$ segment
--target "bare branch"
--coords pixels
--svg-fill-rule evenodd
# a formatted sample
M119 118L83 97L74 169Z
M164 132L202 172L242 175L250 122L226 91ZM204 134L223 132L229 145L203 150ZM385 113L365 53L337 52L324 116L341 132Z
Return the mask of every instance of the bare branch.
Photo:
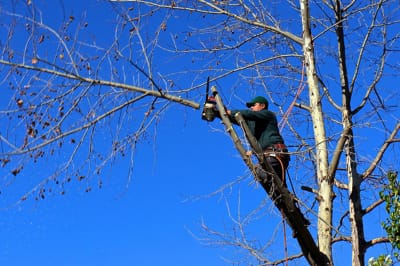
M371 240L366 242L366 247L367 249L377 244L390 243L389 239L385 237L378 237L380 238L375 238Z
M63 78L75 80L95 85L104 85L112 87L116 87L128 90L142 93L146 96L151 96L164 99L182 104L196 109L200 109L200 104L192 101L186 100L180 97L175 96L168 94L158 92L160 91L149 90L142 88L126 84L109 81L89 78L74 74L61 72L54 70L45 68L41 68L23 64L14 63L0 59L0 64L6 65L19 68L23 68L23 69L35 71L43 73L47 73L58 76Z
M288 38L301 45L303 44L303 39L298 37L291 33L280 29L278 28L267 25L258 21L252 21L247 19L242 16L241 16L231 13L228 11L219 7L216 5L208 1L202 0L198 1L216 10L220 13L234 18L247 24L263 28L269 31L280 34Z
M381 161L383 156L390 145L391 144L396 141L396 137L400 129L400 122L397 122L396 126L395 127L388 138L383 144L376 155L374 160L371 163L368 169L365 170L363 174L362 172L362 178L364 179L368 178L375 169L380 161Z
M376 201L371 204L371 205L364 209L363 213L366 214L370 213L372 211L383 203L384 203L384 200L382 199L380 199Z
M381 7L384 1L385 0L381 0L379 3L372 20L371 19L371 24L368 29L367 33L364 38L358 57L355 70L351 81L349 85L349 89L351 94L354 89L355 83L358 76L358 74L360 70L362 58L364 57L367 46L367 43L370 38L371 35L376 26L375 23ZM356 109L359 109L364 103L365 105L365 101L369 96L369 95L372 90L372 89L378 81L382 73L382 69L384 65L385 64L381 64L384 62L384 56L382 56L378 71L376 72L376 76L372 85L369 86L369 88L365 94L363 102L361 103L359 108Z
M34 150L37 150L66 137L80 131L85 130L91 127L100 121L119 110L147 96L148 95L144 94L140 96L130 100L124 103L119 106L115 107L103 114L96 117L96 118L89 122L81 126L66 132L64 132L50 139L46 140L39 144L34 146L27 145L22 149L16 149L10 152L4 153L1 155L6 156L12 156L25 154L30 152Z

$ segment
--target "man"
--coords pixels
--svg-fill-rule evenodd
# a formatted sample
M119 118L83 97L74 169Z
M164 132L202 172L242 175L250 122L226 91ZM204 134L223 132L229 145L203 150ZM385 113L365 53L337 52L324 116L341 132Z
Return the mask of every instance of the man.
M234 116L237 112L241 113L252 133L259 143L266 156L266 158L275 171L278 176L285 182L285 171L288 166L290 158L282 137L279 132L277 119L275 114L268 110L268 103L267 99L261 96L257 96L245 105L251 110L227 110L230 119L233 123L237 124Z
M268 103L267 99L261 96L257 96L245 105L251 110L227 110L230 119L233 123L237 124L237 123L234 117L237 112L240 112L250 129L252 133L259 143L266 157L266 159L286 186L285 177L285 170L287 169L290 159L287 148L281 135L280 136L276 115L272 112L268 110ZM261 179L261 183L265 190L270 194L277 205L280 208L284 207L280 199L280 195L274 190L274 186L272 181L271 174L268 173L263 169L258 168L256 171ZM307 227L310 223L299 210L304 223ZM295 202L294 207L299 208Z

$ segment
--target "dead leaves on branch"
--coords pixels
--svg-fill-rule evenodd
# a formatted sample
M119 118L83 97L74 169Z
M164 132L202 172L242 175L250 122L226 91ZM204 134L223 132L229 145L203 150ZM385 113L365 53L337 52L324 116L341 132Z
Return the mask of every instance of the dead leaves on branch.
M71 182L74 178L68 176L61 181L56 178L52 178L41 184L34 189L29 192L25 194L20 198L20 202L25 201L31 198L36 201L43 200L49 197L57 195L57 194L62 196L66 194L67 184ZM84 185L84 189L85 193L89 193L89 192L93 191L93 186L89 180ZM82 175L76 174L76 181L81 182L87 178L86 176ZM102 180L99 178L97 182L97 186L94 186L101 190L103 184Z
M23 106L24 101L21 99L17 99L17 101L16 102L18 107L20 108L24 107Z
M8 158L4 159L0 159L1 166L4 167L10 162L10 159L6 159Z
M16 176L22 171L23 167L24 166L20 166L16 168L11 171L12 175L15 176Z

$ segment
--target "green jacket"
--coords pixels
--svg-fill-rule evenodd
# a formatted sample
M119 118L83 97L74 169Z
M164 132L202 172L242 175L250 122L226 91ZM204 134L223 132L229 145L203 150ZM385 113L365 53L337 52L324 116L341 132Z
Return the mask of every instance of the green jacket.
M231 110L230 120L237 125L236 119L235 121L234 116L237 112L240 112L248 125L252 133L258 141L263 149L265 149L270 146L274 144L280 143L284 143L283 139L279 132L277 119L274 113L266 109L260 111L242 110Z

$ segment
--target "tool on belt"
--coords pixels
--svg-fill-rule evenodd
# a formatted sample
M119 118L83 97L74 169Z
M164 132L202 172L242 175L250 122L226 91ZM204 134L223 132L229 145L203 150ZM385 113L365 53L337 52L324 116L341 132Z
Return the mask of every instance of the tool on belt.
M282 143L277 143L268 147L264 150L264 154L267 156L276 157L284 163L285 169L288 165L290 160L290 156L286 145Z

